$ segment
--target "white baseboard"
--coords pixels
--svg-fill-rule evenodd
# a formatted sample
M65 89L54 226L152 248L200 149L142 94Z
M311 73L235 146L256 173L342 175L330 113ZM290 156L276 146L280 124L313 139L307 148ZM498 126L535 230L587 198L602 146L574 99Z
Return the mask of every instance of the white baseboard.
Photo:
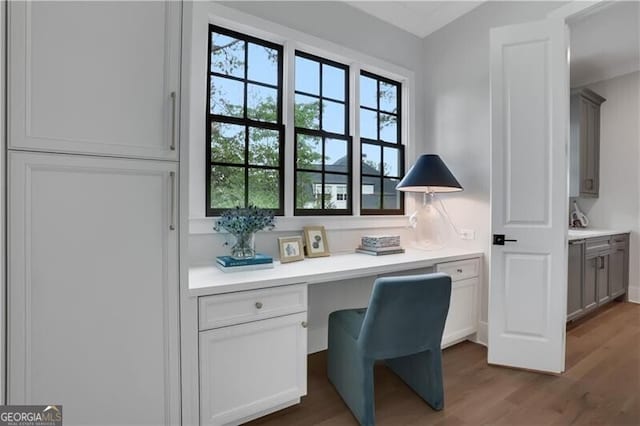
M488 323L481 320L478 324L478 328L474 342L480 344L484 346L488 346Z
M628 300L629 302L638 303L640 304L640 287L636 286L629 286L628 291Z

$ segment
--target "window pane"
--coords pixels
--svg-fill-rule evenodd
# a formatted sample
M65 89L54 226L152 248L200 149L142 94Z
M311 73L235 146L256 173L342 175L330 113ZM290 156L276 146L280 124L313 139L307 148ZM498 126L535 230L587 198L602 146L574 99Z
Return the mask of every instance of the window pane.
M295 99L295 126L308 129L319 129L319 117L320 113L319 100L316 98L296 94Z
M377 178L364 176L362 178L361 190L362 198L362 209L381 209L381 199L380 192L381 182L381 178Z
M275 209L279 208L280 187L279 172L276 170L254 169L250 168L248 177L249 203L260 208Z
M348 179L346 175L340 175L329 173L325 174L324 203L324 209L347 209L349 206L348 202L349 196Z
M296 177L296 208L301 209L322 209L322 173L304 172L297 172Z
M211 72L215 72L238 77L244 78L244 74L245 42L228 36L216 33L212 33Z
M402 193L394 189L400 180L393 178L384 178L384 188L383 205L383 209L401 209L401 199Z
M272 85L277 85L278 81L278 51L264 46L252 43L248 43L248 79Z
M210 112L213 114L235 117L242 117L244 113L244 83L237 81L221 77L211 77L210 99Z
M245 191L244 172L244 167L212 166L211 171L211 208L231 208L245 205L244 198Z
M345 134L345 109L344 104L325 100L323 103L322 130L329 132L340 134Z
M376 112L360 108L360 137L376 140L378 139L377 131L377 114Z
M244 164L245 139L245 126L216 122L211 122L211 162L239 163Z
M366 106L372 108L377 109L377 80L361 75L360 78L360 102L361 106Z
M380 81L380 110L393 113L397 113L397 108L398 104L397 99L397 86L390 84Z
M249 129L249 163L253 165L261 165L274 167L278 167L280 162L279 139L280 135L278 131L269 129L257 128L253 127Z
M323 63L322 68L322 87L323 97L326 97L342 101L345 101L345 69L337 68Z
M327 171L348 173L349 165L347 149L347 141L336 139L325 139L325 170Z
M247 117L254 120L272 122L277 122L277 91L278 90L258 85L248 84L247 101Z
M320 79L320 65L318 62L297 56L296 55L295 72L295 90L316 95L319 95Z
M384 147L384 175L394 177L400 177L400 172L401 168L400 163L400 156L399 149L387 147Z
M363 143L362 146L362 153L361 151L362 158L361 173L364 174L380 175L381 151L380 146Z
M298 134L296 147L297 151L297 168L302 169L321 170L322 166L322 140L320 137Z
M397 118L396 116L380 113L380 140L393 143L397 143Z

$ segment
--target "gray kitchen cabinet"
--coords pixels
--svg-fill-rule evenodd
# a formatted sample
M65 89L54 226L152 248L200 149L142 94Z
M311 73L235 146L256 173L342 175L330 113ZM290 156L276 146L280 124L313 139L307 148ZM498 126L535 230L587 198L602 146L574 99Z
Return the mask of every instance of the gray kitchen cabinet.
M626 293L628 286L629 264L629 234L619 234L612 236L598 237L569 241L567 304L567 321L575 320L595 309L615 299L619 299Z
M628 264L629 260L628 237L625 235L614 236L612 240L612 249L609 258L609 295L611 299L617 298L625 293L628 283Z
M589 89L582 89L572 92L570 110L570 132L571 136L570 153L570 197L588 197L597 198L599 194L599 165L600 143L600 105L607 100Z
M589 311L597 306L597 279L598 263L599 257L597 256L585 257L585 265L583 287L583 313Z
M610 297L609 286L609 254L605 255L598 256L597 271L597 277L596 281L597 287L597 295L598 305L601 305L608 301Z
M571 320L582 314L584 308L583 301L583 289L584 259L584 252L585 240L569 241L568 283L567 306L567 320Z

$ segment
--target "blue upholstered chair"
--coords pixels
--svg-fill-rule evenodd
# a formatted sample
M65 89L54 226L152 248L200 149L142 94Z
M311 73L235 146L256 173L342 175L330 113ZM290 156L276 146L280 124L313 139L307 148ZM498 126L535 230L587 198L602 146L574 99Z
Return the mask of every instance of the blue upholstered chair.
M358 421L364 425L375 425L373 368L375 360L385 360L388 366L435 410L441 410L444 406L444 398L441 357L441 342L451 296L451 279L447 274L436 273L414 276L379 278L375 281L368 309L352 309L333 312L329 317L328 346L328 377Z

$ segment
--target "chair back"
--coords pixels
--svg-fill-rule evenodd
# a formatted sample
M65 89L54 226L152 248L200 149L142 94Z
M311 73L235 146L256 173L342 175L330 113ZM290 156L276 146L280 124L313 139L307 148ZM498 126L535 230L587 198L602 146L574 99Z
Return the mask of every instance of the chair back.
M359 348L365 356L376 359L395 358L423 351L427 349L440 348L445 323L449 308L451 292L451 277L442 273L397 277L386 277L376 279L369 304L358 339Z

